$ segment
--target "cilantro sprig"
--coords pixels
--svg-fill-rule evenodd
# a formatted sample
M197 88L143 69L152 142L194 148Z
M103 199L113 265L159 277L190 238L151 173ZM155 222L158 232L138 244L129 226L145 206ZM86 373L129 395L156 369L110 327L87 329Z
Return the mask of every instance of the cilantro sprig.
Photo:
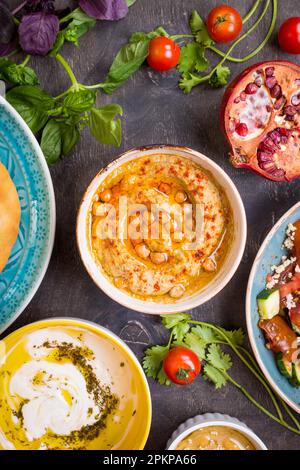
M273 392L263 375L255 359L243 345L245 336L243 329L228 330L214 324L194 320L189 314L183 313L169 315L161 315L162 323L170 333L169 340L166 345L155 345L145 350L143 361L143 367L147 376L157 380L162 386L171 384L163 369L163 361L165 357L172 348L178 346L184 346L194 351L198 356L202 364L202 375L204 379L213 383L217 390L229 384L235 386L253 405L275 422L295 433L300 435L300 423L283 400ZM239 359L262 385L271 399L275 412L268 409L252 396L243 385L237 382L232 376L230 372L234 362L234 356ZM287 421L283 414L284 410L293 424Z
M181 46L181 52L178 69L181 75L179 86L184 93L190 93L193 88L199 84L206 83L215 88L226 86L230 75L230 68L223 64L227 61L240 63L245 62L258 54L265 45L274 31L277 15L277 6L278 0L266 0L263 10L252 26L233 43L225 53L214 46L214 42L210 37L204 21L196 10L192 11L189 23L191 34L185 34L169 35L161 26L148 33L142 32L133 33L126 44L121 48L114 59L104 82L95 85L110 94L117 89L141 67L148 55L148 48L150 40L158 36L166 36L175 41L180 40L188 41ZM250 53L243 58L233 57L231 54L238 44L251 34L259 25L267 12L272 1L272 17L268 32L260 44ZM206 73L210 65L207 55L208 51L221 56L221 60ZM243 19L243 25L252 17L261 3L261 0L255 0L253 6Z

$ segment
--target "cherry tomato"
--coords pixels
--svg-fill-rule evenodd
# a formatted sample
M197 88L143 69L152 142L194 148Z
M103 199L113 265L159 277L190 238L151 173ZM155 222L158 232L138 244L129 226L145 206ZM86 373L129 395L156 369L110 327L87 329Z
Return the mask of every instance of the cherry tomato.
M209 34L214 41L222 43L227 43L235 39L240 33L242 29L242 18L239 12L233 8L227 5L220 5L211 10L208 16L207 21L207 27Z
M147 58L147 62L154 70L161 71L165 71L169 70L173 68L178 64L180 56L180 46L170 39L166 37L161 36L151 40L149 46L149 54Z
M278 37L279 44L281 49L286 52L292 54L300 54L300 17L292 17L283 22L279 30Z
M166 374L169 379L176 384L185 385L192 383L199 374L201 370L201 364L197 355L190 349L183 347L179 346L170 350L166 356L163 363L163 367Z

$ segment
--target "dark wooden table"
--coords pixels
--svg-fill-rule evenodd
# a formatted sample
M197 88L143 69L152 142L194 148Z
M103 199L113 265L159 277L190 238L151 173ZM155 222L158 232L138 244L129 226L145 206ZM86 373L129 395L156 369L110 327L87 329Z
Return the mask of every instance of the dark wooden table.
M217 323L226 327L245 327L245 292L251 265L263 239L276 220L299 199L300 180L284 184L272 183L246 171L233 169L227 158L228 147L220 129L220 104L224 90L217 90L204 86L198 87L189 95L184 95L177 86L177 72L158 74L144 67L118 91L112 97L99 93L98 103L118 102L124 109L122 145L120 149L99 145L86 131L72 155L51 169L57 204L57 224L55 245L50 265L41 287L30 304L9 331L36 320L57 316L68 316L88 319L107 327L121 337L141 359L144 347L165 341L165 332L158 318L129 311L111 300L96 287L84 269L78 253L75 237L76 214L85 189L99 169L115 159L123 151L133 147L158 143L185 145L202 152L219 164L233 180L239 189L246 208L248 223L248 237L246 250L240 266L230 283L214 299L191 312L195 318ZM188 387L163 387L150 380L153 409L152 427L147 445L147 449L163 449L168 439L177 426L188 418L200 413L211 412L227 413L247 423L262 439L270 449L299 449L300 438L277 425L251 405L244 396L230 385L217 392L211 385L200 379ZM200 1L196 0L137 0L127 17L118 23L101 22L83 38L79 49L66 44L62 53L70 62L81 83L92 84L102 80L116 52L133 31L150 30L161 24L172 34L188 32L187 23L192 8L198 8L204 17L212 7L222 2L215 0ZM38 58L32 61L46 89L57 95L68 86L68 78L55 60ZM275 33L268 44L259 55L246 64L231 65L232 78L246 66L261 60L287 58L278 49ZM261 400L271 406L251 374L236 361L232 374ZM249 53L266 32L270 19L270 11L256 32L243 42L234 55ZM299 0L279 1L279 24L283 19L300 13ZM254 1L232 0L230 4L238 8L243 15ZM290 58L299 63L299 56Z

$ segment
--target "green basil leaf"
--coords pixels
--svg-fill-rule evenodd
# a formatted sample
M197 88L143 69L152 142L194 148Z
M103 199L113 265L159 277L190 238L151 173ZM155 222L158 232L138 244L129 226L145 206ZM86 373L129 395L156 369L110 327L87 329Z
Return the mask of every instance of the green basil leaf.
M78 142L80 138L80 133L77 126L75 125L66 125L66 124L61 128L62 148L62 154L65 156L69 154L73 149Z
M126 0L128 7L132 6L136 1L137 0Z
M92 108L89 119L89 124L92 135L100 142L103 144L111 144L116 146L120 146L121 142L121 119L115 119L118 114L122 116L123 112L122 108L116 104L110 104L99 108Z
M79 9L75 9L67 18L72 21L70 22L65 29L61 30L57 36L56 40L52 49L50 53L51 56L55 56L59 51L63 45L66 40L73 43L77 46L79 45L78 40L92 28L96 25L96 19L92 18Z
M0 79L13 84L18 85L38 85L39 81L35 72L32 68L26 66L20 65L6 58L0 58Z
M130 42L123 46L117 54L110 68L107 76L103 84L103 89L105 92L110 94L116 90L132 75L139 69L147 57L150 39L146 38L134 42Z
M195 40L199 43L205 46L213 45L214 41L211 39L209 35L205 24L198 12L195 10L193 10L190 19L190 26L192 33L195 37Z
M37 87L27 85L15 87L6 94L7 100L19 113L33 132L36 133L45 126L48 119L48 114L50 110L54 109L56 105L55 101L48 93Z
M82 89L78 91L71 91L65 98L62 105L64 110L67 114L80 114L91 109L95 103L96 99L96 91Z
M56 163L59 159L61 155L62 149L62 143L61 130L60 123L54 119L48 121L42 132L41 144L41 148L48 164L52 164Z

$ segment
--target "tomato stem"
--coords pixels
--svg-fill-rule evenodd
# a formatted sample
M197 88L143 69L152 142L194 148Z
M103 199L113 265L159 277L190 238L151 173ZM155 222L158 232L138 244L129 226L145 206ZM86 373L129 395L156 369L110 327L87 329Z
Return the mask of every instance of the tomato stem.
M249 19L250 19L255 12L262 0L256 0L255 2L249 11L243 18L242 20L244 25Z

